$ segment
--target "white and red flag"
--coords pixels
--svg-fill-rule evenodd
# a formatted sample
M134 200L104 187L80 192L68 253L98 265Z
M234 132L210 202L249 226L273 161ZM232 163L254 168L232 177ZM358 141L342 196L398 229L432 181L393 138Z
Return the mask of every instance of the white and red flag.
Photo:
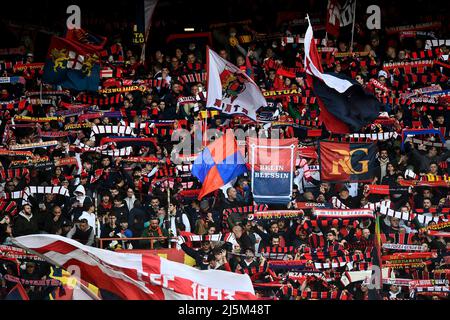
M14 243L26 249L31 249L47 258L49 262L57 264L66 269L79 269L80 278L123 299L130 300L249 300L256 299L251 280L248 275L243 275L217 270L198 270L189 266L162 258L149 252L148 254L122 253L86 246L74 240L57 235L43 234L37 234L14 238Z
M208 59L207 64L208 75L207 108L212 108L220 110L226 114L242 114L254 120L257 120L256 111L261 107L267 106L267 103L258 86L247 74L236 66L222 58L215 52L207 47L207 55Z

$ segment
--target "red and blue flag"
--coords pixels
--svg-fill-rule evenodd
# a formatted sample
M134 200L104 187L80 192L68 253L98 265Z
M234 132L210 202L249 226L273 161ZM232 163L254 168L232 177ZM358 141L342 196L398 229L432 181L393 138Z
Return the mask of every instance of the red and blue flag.
M207 146L194 161L192 169L192 174L199 179L202 183L201 191L198 197L200 199L223 186L237 177L247 172L247 169L244 158L238 148L234 135L231 130L228 130L224 135Z

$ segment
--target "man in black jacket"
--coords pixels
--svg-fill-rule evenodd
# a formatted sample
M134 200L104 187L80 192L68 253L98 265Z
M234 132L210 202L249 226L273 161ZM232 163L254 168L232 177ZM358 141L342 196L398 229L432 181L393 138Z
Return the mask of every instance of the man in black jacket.
M62 228L64 220L65 220L62 216L62 211L61 207L55 205L52 209L52 214L46 217L46 219L44 222L44 226L43 230L50 234L56 234L59 229Z
M23 209L16 218L14 222L13 233L15 237L39 233L38 223L37 218L33 215L31 205L25 204L23 207Z

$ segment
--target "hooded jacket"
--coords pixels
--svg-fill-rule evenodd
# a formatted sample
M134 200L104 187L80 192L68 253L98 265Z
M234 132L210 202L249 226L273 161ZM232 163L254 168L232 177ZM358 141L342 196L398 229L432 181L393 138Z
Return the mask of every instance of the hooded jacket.
M71 221L75 221L79 219L79 218L82 214L84 210L84 208L92 204L93 202L91 198L87 196L85 190L84 186L80 185L78 185L74 191L74 196L71 200L70 204L71 204L70 214L71 216ZM82 206L77 207L73 207L71 206L77 202L78 202L82 204ZM76 195L75 193L78 192L82 194L80 195Z
M36 216L32 214L29 216L26 215L23 210L18 214L14 222L13 233L15 237L33 234L35 234L39 232L38 224Z

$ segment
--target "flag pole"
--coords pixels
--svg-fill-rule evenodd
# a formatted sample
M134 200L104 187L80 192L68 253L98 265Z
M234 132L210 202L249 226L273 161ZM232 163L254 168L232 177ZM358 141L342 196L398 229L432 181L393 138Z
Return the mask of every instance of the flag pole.
M15 238L11 238L12 242L17 246L25 250L34 254L43 259L49 263L53 265L63 269L68 272L65 268L55 261L47 256L27 247L15 240ZM81 282L81 278L76 278L77 282L77 283L83 291L84 292L90 297L94 300L103 300L93 293Z
M354 35L354 31L356 18L356 0L355 1L353 7L353 15L352 32L351 39L350 52L353 52Z
M206 148L207 142L207 124L208 114L208 110L206 110L205 113L205 118L203 119L204 121L203 128L204 126L203 135L203 146L205 146Z

